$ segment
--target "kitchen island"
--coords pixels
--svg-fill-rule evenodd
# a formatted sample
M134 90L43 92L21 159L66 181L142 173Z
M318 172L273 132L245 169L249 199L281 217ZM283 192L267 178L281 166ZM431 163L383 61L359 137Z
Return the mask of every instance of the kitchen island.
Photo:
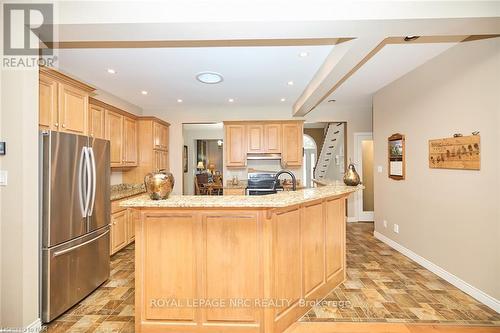
M254 332L269 333L282 332L310 309L314 301L320 300L345 279L345 199L358 187L336 186L325 186L317 188L260 196L171 196L168 200L153 201L146 195L125 201L120 205L139 210L134 232L136 236L135 317L136 332Z

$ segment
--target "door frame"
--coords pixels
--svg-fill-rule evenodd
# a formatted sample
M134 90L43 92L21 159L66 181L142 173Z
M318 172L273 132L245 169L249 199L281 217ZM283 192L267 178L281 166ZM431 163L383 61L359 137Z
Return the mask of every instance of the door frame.
M362 150L361 145L363 140L373 140L373 132L355 132L354 135L354 155L357 171L362 180L363 173L362 162ZM356 217L357 221L374 221L374 211L363 211L363 191L358 191L356 194L355 207Z

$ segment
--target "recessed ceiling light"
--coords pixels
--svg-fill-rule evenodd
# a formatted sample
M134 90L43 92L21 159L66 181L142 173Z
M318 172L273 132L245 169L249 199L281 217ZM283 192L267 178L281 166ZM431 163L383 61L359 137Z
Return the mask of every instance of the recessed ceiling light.
M142 89L141 94L146 95L148 95L148 92L144 90L143 91Z
M231 103L235 101L234 100L233 98L229 98L228 101L229 102Z
M335 99L331 99L327 101L331 103L333 102L337 102L336 101Z
M179 103L182 103L184 101L181 99L177 99L178 104Z
M200 82L207 84L215 84L219 83L223 81L223 78L221 74L214 72L201 72L196 75L196 79Z
M291 86L295 84L294 83L293 81L289 81L288 80L287 85Z
M280 98L282 99L279 101L284 102L287 100L285 98Z
M406 36L404 39L404 41L409 42L409 41L413 41L419 38L421 36Z
M302 51L304 52L300 52L299 55L301 57L306 57L310 54L308 52Z
M107 68L107 72L110 74L116 74L116 71L113 69L109 68L108 70Z

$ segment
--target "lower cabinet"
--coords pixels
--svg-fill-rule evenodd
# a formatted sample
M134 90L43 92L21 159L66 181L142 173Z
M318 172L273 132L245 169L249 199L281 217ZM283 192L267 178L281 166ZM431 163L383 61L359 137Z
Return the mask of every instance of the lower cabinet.
M245 195L246 193L246 192L245 188L224 188L223 190L223 194L226 195Z
M119 206L120 200L112 202L110 229L110 255L114 254L131 243L135 240L135 222L139 217L139 211L132 209L126 209ZM122 199L127 201L130 198Z

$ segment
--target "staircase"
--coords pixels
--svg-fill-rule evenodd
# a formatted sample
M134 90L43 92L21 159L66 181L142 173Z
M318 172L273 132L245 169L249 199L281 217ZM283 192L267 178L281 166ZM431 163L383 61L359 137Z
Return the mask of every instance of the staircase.
M327 171L330 165L335 159L334 152L336 151L340 136L344 134L340 127L343 123L330 123L327 128L324 142L317 162L314 171L314 178L320 180L325 179Z

